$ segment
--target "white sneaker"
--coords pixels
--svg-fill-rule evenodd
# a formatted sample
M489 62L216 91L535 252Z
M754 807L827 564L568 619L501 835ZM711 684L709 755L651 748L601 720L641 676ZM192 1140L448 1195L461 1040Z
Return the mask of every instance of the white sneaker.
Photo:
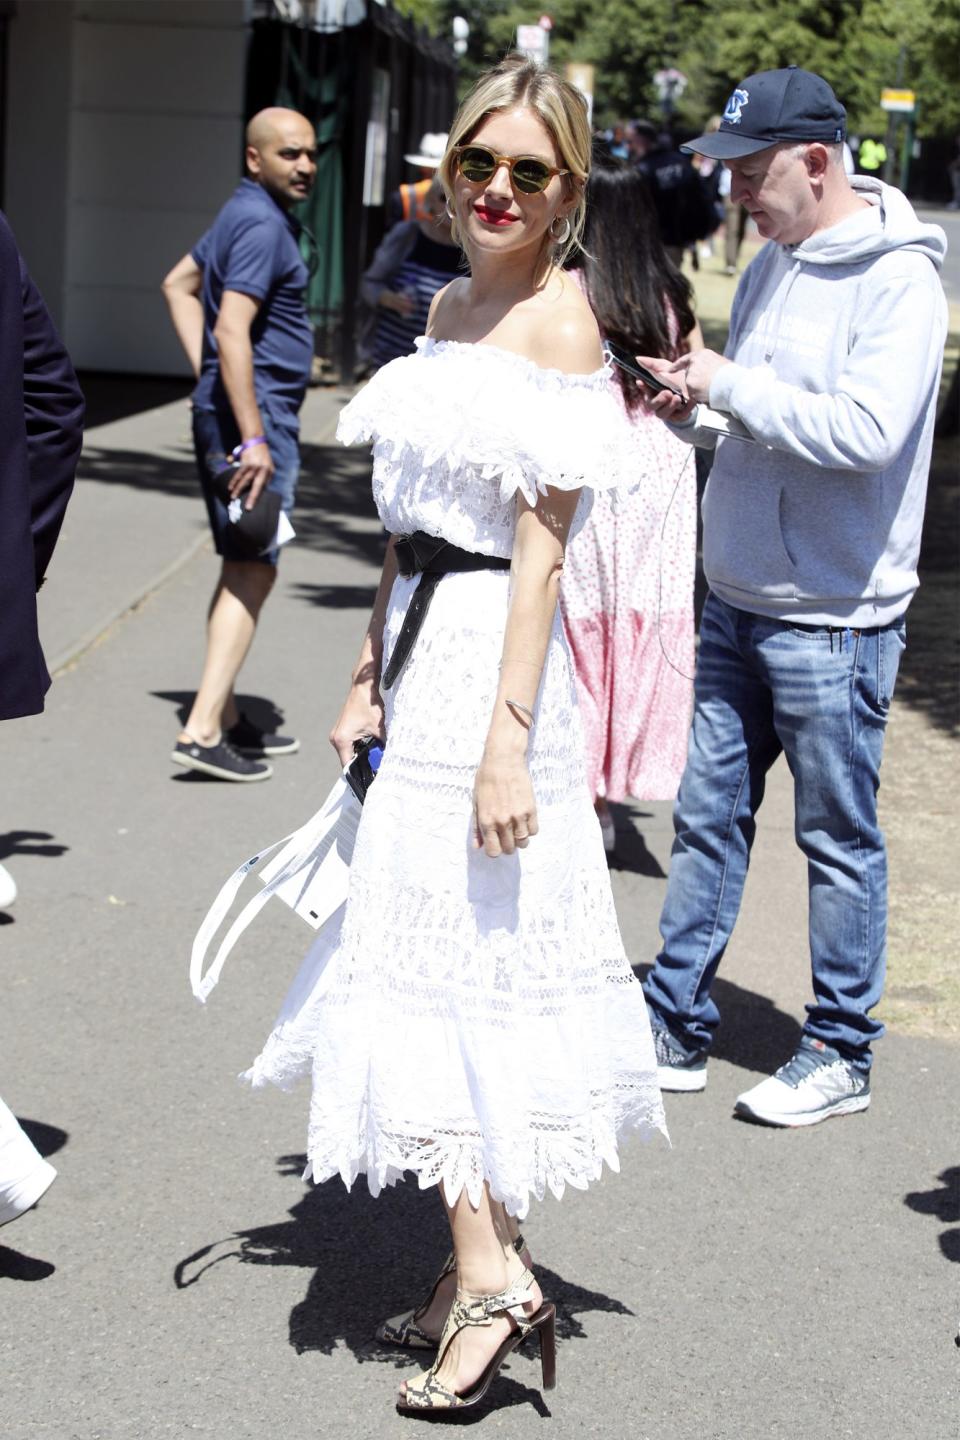
M0 1099L0 1226L12 1221L36 1204L55 1179L57 1172L37 1151L7 1106Z
M13 878L5 867L0 863L0 911L9 909L15 901L17 894L17 887Z
M843 1059L837 1051L823 1042L804 1035L794 1056L771 1077L739 1096L735 1104L735 1113L775 1126L794 1127L812 1125L832 1116L866 1110L870 1103L869 1074Z
M42 1197L56 1178L57 1170L41 1157L38 1164L28 1173L20 1177L12 1183L0 1187L0 1226L17 1218L35 1205Z

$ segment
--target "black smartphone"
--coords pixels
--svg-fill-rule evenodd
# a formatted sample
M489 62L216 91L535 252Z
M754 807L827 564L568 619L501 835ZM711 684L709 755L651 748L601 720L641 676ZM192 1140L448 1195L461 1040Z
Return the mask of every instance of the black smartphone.
M684 400L688 398L681 391L644 366L638 363L635 357L621 347L605 339L604 348L609 354L612 362L640 380L648 388L655 393L666 391Z
M376 776L383 755L384 743L379 737L367 735L354 742L354 758L345 769L344 778L362 806L368 790Z

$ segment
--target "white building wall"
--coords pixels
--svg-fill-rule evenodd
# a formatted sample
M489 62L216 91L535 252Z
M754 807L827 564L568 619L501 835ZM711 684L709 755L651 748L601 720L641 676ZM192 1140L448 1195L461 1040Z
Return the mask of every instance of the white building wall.
M3 204L29 268L58 326L62 329L65 292L69 169L68 156L73 0L46 0L42 3L20 5L8 22L9 48L7 62L5 188Z
M249 0L57 0L22 8L10 27L10 74L18 76L20 111L11 88L8 116L7 207L28 262L57 317L74 363L81 368L160 374L186 374L189 370L169 323L159 286L164 274L197 240L237 183L242 168L242 120ZM38 205L31 128L50 98L50 11L56 12L55 69L63 88L57 92L53 127L60 129L60 174ZM46 11L43 23L31 12Z

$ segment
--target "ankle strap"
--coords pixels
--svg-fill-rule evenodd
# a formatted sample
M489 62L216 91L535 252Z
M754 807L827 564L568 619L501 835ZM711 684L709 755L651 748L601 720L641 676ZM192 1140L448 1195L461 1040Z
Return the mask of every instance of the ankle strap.
M488 1325L493 1316L499 1313L508 1312L524 1333L529 1327L522 1307L535 1280L531 1271L525 1268L520 1276L503 1290L494 1294L476 1296L458 1289L454 1307L458 1312L458 1324L477 1325Z

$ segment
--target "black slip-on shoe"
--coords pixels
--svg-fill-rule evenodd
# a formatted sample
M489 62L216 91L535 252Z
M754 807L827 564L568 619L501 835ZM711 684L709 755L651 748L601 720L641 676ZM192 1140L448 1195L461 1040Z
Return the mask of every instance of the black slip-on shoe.
M272 774L272 768L268 763L250 759L240 753L222 736L219 742L212 746L202 746L191 740L177 741L170 758L173 763L218 779L243 783L251 783L268 779Z
M241 713L238 722L224 733L227 742L236 750L245 755L286 755L296 753L300 747L299 739L263 731L248 720L245 714Z

